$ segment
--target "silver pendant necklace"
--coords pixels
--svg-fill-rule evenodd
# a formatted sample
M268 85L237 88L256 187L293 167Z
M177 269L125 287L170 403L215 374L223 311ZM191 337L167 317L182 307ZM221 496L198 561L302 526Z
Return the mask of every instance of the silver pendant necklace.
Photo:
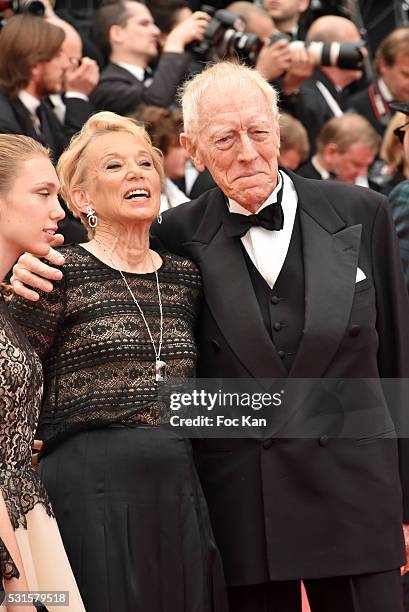
M122 271L118 267L113 260L109 252L107 251L102 243L94 237L95 242L99 245L112 264L112 266L120 275L132 298L143 320L149 336L155 355L155 382L163 382L167 379L166 368L166 363L160 359L163 339L163 314L161 294L159 281L157 271L155 267L151 253L149 253L156 280L160 318L160 333L158 349L156 349L152 334L142 309L137 300Z

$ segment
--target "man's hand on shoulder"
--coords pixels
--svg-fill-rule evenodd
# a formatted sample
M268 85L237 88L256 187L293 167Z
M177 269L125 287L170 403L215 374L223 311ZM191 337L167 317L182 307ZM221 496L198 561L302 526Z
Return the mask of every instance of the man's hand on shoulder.
M46 292L52 291L53 287L52 281L60 281L63 275L60 270L46 264L30 253L23 253L13 268L13 275L11 279L13 290L16 294L29 301L37 301L40 297L38 293L28 288L31 287ZM54 265L60 266L64 264L64 257L51 247L48 254L44 259ZM64 237L60 234L56 234L52 246L61 246L64 241Z

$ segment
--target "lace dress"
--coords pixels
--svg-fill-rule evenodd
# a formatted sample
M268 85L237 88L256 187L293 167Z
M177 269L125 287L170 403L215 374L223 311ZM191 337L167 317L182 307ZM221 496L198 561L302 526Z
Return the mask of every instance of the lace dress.
M120 275L82 247L73 245L61 248L65 260L63 279L35 304L13 299L11 312L42 359L44 374L44 397L37 436L45 442L40 468L87 612L220 612L225 610L225 595L222 569L210 526L207 509L194 464L189 440L162 436L159 425L163 416L155 376L155 355L144 322ZM188 260L171 254L161 254L163 262L158 272L163 313L163 340L161 357L166 363L168 377L184 380L195 375L196 349L193 332L201 298L201 277L195 265ZM146 317L157 347L160 335L160 321L155 274L124 274Z
M42 370L40 362L30 345L11 320L5 303L0 300L0 503L5 507L16 538L18 548L30 590L60 591L67 590L70 595L70 604L67 609L73 612L84 610L62 543L45 488L35 470L31 468L31 451L38 419L42 393ZM0 537L0 577L5 582L12 578L20 578L19 566ZM48 609L57 611L61 608L49 604Z

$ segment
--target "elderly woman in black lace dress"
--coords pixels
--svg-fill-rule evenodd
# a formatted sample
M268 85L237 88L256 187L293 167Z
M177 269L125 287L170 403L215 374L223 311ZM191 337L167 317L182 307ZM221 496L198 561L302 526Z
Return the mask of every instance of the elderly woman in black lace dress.
M61 157L58 166L63 196L73 212L89 227L90 242L61 248L65 261L62 278L50 294L42 293L36 304L15 300L10 308L42 360L45 374L45 391L38 435L44 442L40 471L52 502L66 549L88 612L207 612L224 609L222 575L200 486L194 467L189 440L161 436L157 384L165 375L181 379L195 376L196 350L193 331L200 300L201 280L194 263L177 256L149 249L149 229L159 212L162 171L161 154L153 148L145 131L132 120L109 113L94 114Z
M34 608L29 592L50 591L43 600L50 612L59 611L63 602L67 612L85 612L65 552L45 489L38 475L31 467L31 450L41 404L43 378L41 364L29 343L10 317L5 301L6 291L0 298L0 586L4 586L5 594L0 588L0 609L9 612L22 612L43 609L40 598ZM0 280L4 278L17 258L26 250L43 257L49 252L58 221L65 217L57 198L59 187L57 176L44 147L29 137L15 135L0 135ZM57 591L68 591L69 599L63 593L60 598ZM6 603L1 605L6 592L8 596Z

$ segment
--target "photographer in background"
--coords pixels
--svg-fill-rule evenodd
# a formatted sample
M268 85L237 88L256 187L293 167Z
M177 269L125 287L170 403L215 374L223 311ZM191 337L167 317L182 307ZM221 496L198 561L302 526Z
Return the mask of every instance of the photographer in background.
M322 126L332 117L341 116L345 108L343 90L353 82L361 78L362 72L359 66L355 69L349 69L341 68L337 65L321 66L315 68L313 75L308 79L304 81L296 98L294 109L295 116L302 122L309 135L311 151L315 152L315 141ZM360 34L353 22L345 18L331 15L322 17L313 22L307 34L306 42L318 41L324 43L344 42L357 43L361 42ZM365 48L360 53L365 54Z
M375 65L378 76L375 81L366 88L350 97L347 102L347 108L364 115L377 131L382 135L386 128L393 114L390 104L392 101L405 102L409 99L409 27L402 27L391 32L382 42L378 48L375 57Z
M109 61L101 75L99 83L92 95L92 101L98 110L108 110L124 115L129 114L140 104L168 107L173 103L176 91L186 76L192 57L185 49L192 41L201 40L210 18L207 14L200 12L194 13L175 27L168 35L156 68L152 75L148 75L146 70L150 62L158 57L160 30L155 24L148 8L140 2L131 0L121 0L102 5L95 13L93 27L93 38Z
M306 178L320 179L325 180L334 179L344 182L366 187L370 186L368 180L368 169L376 157L380 144L380 137L366 119L358 114L347 113L341 116L330 119L321 129L316 142L317 152L310 161L304 164L298 169L297 173Z
M305 40L306 31L303 26L303 16L309 7L310 0L263 0L262 5L274 23L275 28L281 32L288 35L291 40Z
M65 72L64 83L64 94L51 94L47 100L53 109L57 117L64 126L67 116L67 109L66 100L68 91L68 98L75 98L88 102L90 95L97 85L99 78L99 71L98 64L93 59L83 56L82 40L78 32L71 24L56 16L52 16L46 19L50 23L61 28L65 34L65 38L61 49L68 59L70 66ZM91 108L81 104L81 107L84 112L82 119L77 120L74 125L66 125L70 137L74 135L82 126L89 117Z
M55 162L68 143L71 136L80 129L92 111L86 95L88 91L89 80L80 78L81 67L73 67L69 56L64 49L65 34L63 30L42 18L27 14L22 14L13 17L7 21L1 32L0 39L0 133L20 134L32 137L50 148ZM60 94L65 91L65 112L63 120L57 118L48 99L51 94ZM66 78L70 73L72 78Z

